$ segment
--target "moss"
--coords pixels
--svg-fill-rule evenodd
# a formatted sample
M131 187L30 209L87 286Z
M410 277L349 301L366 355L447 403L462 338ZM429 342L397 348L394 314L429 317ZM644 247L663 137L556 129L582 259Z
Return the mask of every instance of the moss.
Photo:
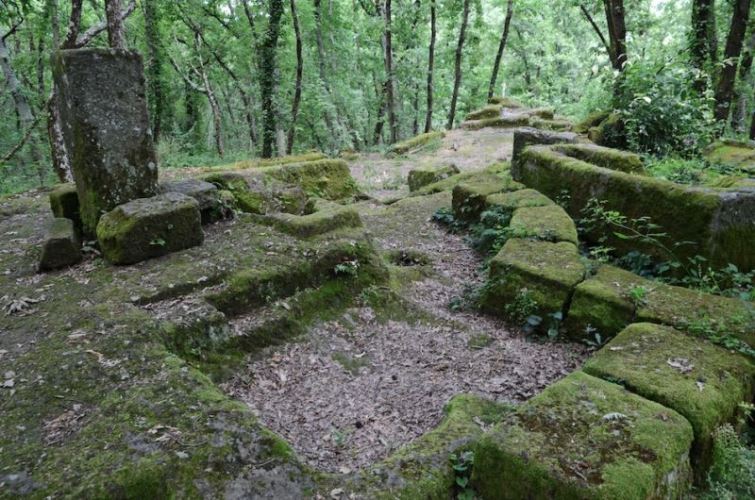
M632 288L640 286L646 289L650 288L651 282L632 273L609 265L602 265L594 276L579 284L576 288L569 309L565 324L568 336L574 340L584 340L595 341L595 333L599 334L603 340L613 337L632 321L635 313L635 304L629 299Z
M708 294L687 288L670 286L662 283L653 283L647 290L645 301L637 308L636 319L641 321L665 324L694 334L733 335L750 346L755 348L755 307L750 303L737 299Z
M564 313L574 287L584 279L585 268L574 245L566 242L554 243L536 240L515 239L508 240L501 250L491 261L483 299L483 308L494 314L506 316L506 304L514 303L523 290L527 290L528 296L535 304L533 313L545 318L554 313ZM548 328L547 321L543 321L541 328Z
M648 399L673 409L689 420L695 433L695 444L693 448L692 460L699 480L704 480L710 460L713 433L717 427L734 418L739 404L751 398L755 373L755 366L742 356L734 354L703 340L692 338L672 328L646 323L637 323L628 327L585 364L584 371L596 377L618 381L630 390Z
M359 374L362 369L370 366L370 360L366 357L357 357L349 353L341 352L334 352L330 357L336 362L346 371L355 376Z
M581 134L586 134L589 130L589 129L598 125L607 119L610 114L610 111L597 111L591 113L583 120L579 122L575 125L574 131Z
M336 201L352 198L360 194L355 181L352 177L347 163L342 160L331 159L269 167L262 169L265 175L289 184L299 185L308 195Z
M97 228L97 237L103 254L108 261L115 264L131 264L202 244L204 239L198 202L194 199L178 193L167 193L151 198L138 199L118 207L101 218Z
M559 205L552 204L538 207L526 207L515 209L509 228L516 234L520 231L539 239L556 242L569 242L577 246L578 240L576 226L567 213Z
M755 174L755 145L733 141L720 141L710 145L704 153L705 158L712 163L718 163L734 167L742 170L750 175Z
M72 221L77 231L81 231L82 227L82 223L79 208L78 194L75 185L71 183L66 183L58 186L51 191L49 195L50 208L53 214L56 218L66 218Z
M477 180L484 180L489 179L493 176L497 176L502 181L508 184L512 184L510 172L510 164L503 162L490 165L481 171L471 171L463 172L425 186L410 194L414 197L419 196L424 196L451 190L457 185L463 182L473 182Z
M456 217L462 220L476 220L480 214L486 207L486 199L489 195L502 192L515 191L524 187L520 184L513 181L506 171L501 174L496 174L485 172L469 178L464 182L458 184L453 188L452 197L452 206Z
M438 427L420 437L364 473L361 483L367 482L368 486L361 491L357 482L357 492L363 493L367 498L388 499L446 499L454 492L455 475L448 455L458 450L468 448L474 440L482 436L482 430L478 422L488 425L496 424L512 411L511 406L485 400L474 395L462 394L453 397L444 409L445 417Z
M460 173L458 168L454 165L444 165L440 166L428 167L420 168L416 168L410 171L408 175L408 183L410 191L414 192L427 185L438 182Z
M624 131L624 125L620 114L611 112L602 122L588 129L588 138L595 143L601 146L620 148L626 147L626 139Z
M264 167L277 166L295 163L302 163L327 159L327 155L317 151L312 151L305 153L265 159L258 159L242 161L232 164L230 167L234 169L242 169Z
M445 135L445 131L433 131L424 133L394 144L388 148L388 153L396 155L403 155L428 144L434 141L442 139Z
M535 190L531 189L522 189L516 191L492 194L485 198L485 210L497 208L509 213L513 213L517 208L532 207L542 207L555 204L549 198Z
M525 107L521 103L509 97L504 97L494 96L489 99L489 104L499 105L505 108L520 108Z
M520 407L515 414L482 438L475 447L475 465L472 477L472 485L483 498L624 499L659 498L682 498L687 488L689 472L688 453L692 440L692 430L688 422L674 411L630 393L619 386L593 377L581 372L575 372L547 389Z
M512 128L530 125L530 117L526 114L519 114L515 115L512 115L494 118L489 118L462 122L461 128L468 130L478 130L489 127L494 128Z
M490 104L480 109L473 111L466 115L465 120L469 121L474 120L487 119L492 118L496 118L500 116L502 111L502 106L498 104Z
M354 228L363 226L357 211L347 206L342 206L334 203L326 204L320 203L320 209L311 214L303 215L288 214L284 213L268 215L260 219L263 223L270 224L283 232L302 238L308 238L341 228Z
M48 271L62 268L70 266L80 262L82 257L79 240L74 229L74 224L70 219L64 218L55 218L50 223L42 247L39 265L39 271Z
M521 153L522 160L513 165L512 172L514 179L552 198L560 196L566 189L570 197L567 211L574 217L581 217L581 211L591 199L603 200L607 210L615 210L631 219L647 217L660 226L671 242L692 242L673 249L680 259L701 255L706 256L715 267L733 263L745 271L755 265L755 254L748 250L755 246L755 230L751 219L744 216L755 203L755 196L751 193L733 193L723 190L692 188L657 179L610 170L563 155L553 149L561 146L530 146ZM621 253L633 250L639 250L665 260L669 256L657 246L620 238L610 234L586 234L587 240L593 242L604 236L608 237L606 244L615 248Z
M587 144L572 144L568 145L559 145L553 148L553 149L566 155L607 169L629 173L640 174L644 172L644 167L641 158L636 154L620 150Z

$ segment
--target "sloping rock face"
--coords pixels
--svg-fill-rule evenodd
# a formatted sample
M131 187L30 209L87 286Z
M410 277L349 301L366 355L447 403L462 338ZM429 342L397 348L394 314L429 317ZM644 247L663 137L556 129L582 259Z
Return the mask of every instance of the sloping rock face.
M134 52L112 49L77 49L57 52L53 58L53 70L55 81L60 93L60 106L65 144L71 159L73 175L78 191L83 228L86 233L93 234L100 216L119 205L135 199L152 196L157 193L157 164L148 115L141 55Z
M203 242L204 237L201 225L201 217L198 203L195 199L179 193L170 192L150 198L138 199L120 206L102 217L97 227L97 236L104 255L109 262L116 264L131 264L177 251L199 245Z

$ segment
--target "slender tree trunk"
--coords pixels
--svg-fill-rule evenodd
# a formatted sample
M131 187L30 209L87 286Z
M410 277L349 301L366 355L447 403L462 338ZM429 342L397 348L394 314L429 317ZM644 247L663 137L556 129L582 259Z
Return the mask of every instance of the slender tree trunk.
M611 59L614 69L620 72L623 71L627 58L626 39L625 12L623 0L603 0L608 28L610 45Z
M732 100L734 107L732 114L731 127L738 132L744 132L746 125L745 123L747 111L747 103L748 97L746 92L743 92L743 88L747 83L753 62L753 58L755 51L755 29L753 29L748 41L747 47L742 57L739 69L739 84L734 87Z
M295 0L290 0L291 15L295 33L296 43L296 54L297 62L295 88L291 113L291 122L287 138L287 154L291 154L293 150L297 120L302 91L303 60L302 49L302 41L298 17L296 11Z
M148 87L148 95L151 106L152 116L152 130L154 142L158 142L161 136L163 121L166 110L166 97L163 91L164 80L163 69L163 50L159 22L157 0L143 0L146 41L149 57L147 65Z
M755 112L754 110L752 114L751 120L750 135L749 133L750 140L754 140L755 142Z
M396 90L395 77L393 66L392 27L392 0L385 0L384 18L385 20L384 43L384 58L386 77L386 102L390 132L390 143L396 143L399 137L398 122L396 114L396 98L395 94Z
M717 41L715 7L715 0L693 0L691 25L692 27L690 45L690 50L691 62L694 68L703 73L711 71L717 59ZM700 91L704 90L706 79L705 77L697 79L696 86Z
M436 0L430 0L430 30L431 28L428 56L427 82L426 91L427 105L424 131L429 132L432 128L433 103L434 83L433 85L434 69L435 46L436 38Z
M105 8L107 23L108 38L109 46L113 48L121 49L125 48L124 18L121 15L121 0L105 0Z
M714 115L719 122L725 122L729 116L740 54L741 54L748 21L750 13L751 0L735 0L734 9L724 54L725 63L719 76L715 94L715 106Z
M507 41L509 35L510 25L513 14L513 0L508 0L506 18L505 16L504 26L494 63L488 90L488 99L493 97L502 57Z
M274 146L276 142L276 114L274 98L277 68L276 63L277 44L280 32L280 22L284 11L283 0L269 0L269 9L268 24L263 41L260 48L260 88L263 117L263 133L262 158L272 158Z
M209 80L203 64L201 64L201 56L200 59L200 67L199 71L206 93L210 106L213 117L214 139L216 150L221 159L224 155L224 146L222 130L222 117L217 99Z
M385 103L385 97L387 92L386 88L387 84L385 81L380 89L378 104L377 118L373 134L373 144L378 145L382 138L382 134L384 125Z
M462 76L462 59L468 21L469 16L470 0L463 0L463 5L462 22L455 54L455 71L454 84L448 121L447 128L452 130L454 123L457 103Z

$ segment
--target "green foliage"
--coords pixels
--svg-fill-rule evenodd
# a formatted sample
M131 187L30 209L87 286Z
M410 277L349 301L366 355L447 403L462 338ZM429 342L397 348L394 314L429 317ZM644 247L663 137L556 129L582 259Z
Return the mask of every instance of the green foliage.
M708 476L707 482L708 490L700 497L705 500L735 500L755 497L755 450L746 446L742 441L740 437L730 424L726 424L718 429L714 434L713 463Z
M531 291L523 287L516 295L514 300L504 306L504 312L507 318L516 323L522 325L527 325L529 320L533 317L533 313L537 310L538 305L537 301L533 298ZM540 322L538 321L537 323L530 326L537 326Z
M455 477L456 498L460 500L472 500L475 496L474 492L470 487L469 483L474 463L474 451L465 451L459 454L455 453L450 454L449 458Z
M497 254L500 249L511 236L511 229L508 227L511 220L511 213L499 207L494 207L481 213L479 222L470 226L469 242L473 248L482 254L491 256Z
M467 227L466 222L456 219L453 209L449 207L441 207L432 215L432 220L440 224L445 226L450 233L458 233Z
M673 156L671 157L649 157L645 162L645 168L647 172L656 177L665 179L676 183L697 185L702 184L709 184L724 175L730 175L736 173L736 168L722 164L710 162L701 158L682 158Z

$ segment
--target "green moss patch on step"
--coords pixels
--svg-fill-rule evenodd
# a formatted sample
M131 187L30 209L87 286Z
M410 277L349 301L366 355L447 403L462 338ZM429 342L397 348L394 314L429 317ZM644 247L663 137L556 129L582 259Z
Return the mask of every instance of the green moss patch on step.
M636 307L635 303L631 300L632 290L641 287L644 291L653 283L630 272L610 265L602 265L594 276L587 279L576 287L569 309L565 324L568 337L574 340L580 341L587 340L596 341L596 333L603 340L613 337L633 321Z
M486 119L499 117L501 114L502 106L498 104L489 104L482 108L471 112L466 115L465 119L466 121Z
M535 498L570 499L621 499L682 498L689 485L690 470L688 453L692 443L693 433L689 422L676 412L629 392L622 387L580 372L575 372L521 406L514 416L504 421L483 437L475 447L475 462L471 484L482 498L512 499Z
M452 467L450 455L471 447L474 440L478 439L484 432L480 425L488 426L496 424L513 411L511 406L489 401L470 394L460 394L452 398L446 406L444 419L437 427L399 450L378 464L365 471L356 486L356 491L364 494L366 498L389 499L439 499L448 498L454 493L456 474ZM360 487L360 483L368 485Z
M499 181L510 184L514 184L510 173L510 164L505 162L491 164L481 171L468 171L453 175L447 178L423 187L414 192L409 196L423 196L451 190L457 185L464 182L474 182L478 180L492 180L491 176L495 176L499 177Z
M416 149L426 145L433 141L442 139L445 135L445 131L431 131L394 144L388 148L388 153L390 154L399 155L406 154Z
M519 208L514 213L509 227L515 235L521 235L525 237L532 237L546 241L559 242L563 241L578 245L578 239L576 227L573 221L565 211L558 205L553 204L544 206Z
M704 480L712 446L712 434L717 427L733 419L741 402L751 400L755 365L741 355L735 354L704 340L693 338L670 327L646 323L636 323L628 327L584 364L584 371L594 376L619 383L643 397L673 409L688 419L695 431L695 443L692 458L698 477Z
M488 100L489 104L499 105L504 108L516 109L517 108L523 108L524 106L523 104L509 97L493 96Z
M272 225L282 232L302 238L307 238L342 228L353 228L363 226L357 211L350 207L327 202L319 202L317 206L317 210L313 213L305 215L300 215L284 213L276 213L267 215L260 218L261 222Z
M630 173L640 174L644 172L644 168L642 160L638 155L630 152L589 144L560 144L553 149L566 155L607 169Z
M586 270L575 245L566 242L554 243L550 242L515 238L509 240L495 257L491 260L483 301L484 309L494 314L522 321L533 314L544 318L557 313L564 314L574 287L584 279ZM541 328L548 328L547 321L543 321Z
M489 127L494 128L512 128L530 125L530 116L525 114L519 114L500 117L488 118L477 120L465 121L461 123L461 128L468 130L478 130Z
M413 192L418 190L423 187L443 180L460 173L459 169L454 165L444 165L428 167L423 167L412 169L408 175L408 183L410 191Z
M755 175L755 142L751 141L749 143L741 141L723 140L710 145L706 150L704 154L707 160L714 163L718 163L737 168L751 175Z
M461 220L477 220L486 207L486 199L489 195L502 192L515 191L524 187L524 186L512 180L507 172L498 175L485 172L456 185L453 189L452 196L452 206L455 216Z
M490 210L496 208L508 213L513 213L517 208L532 207L541 207L555 204L552 200L534 189L522 189L516 191L497 193L487 196L485 200L485 210Z

